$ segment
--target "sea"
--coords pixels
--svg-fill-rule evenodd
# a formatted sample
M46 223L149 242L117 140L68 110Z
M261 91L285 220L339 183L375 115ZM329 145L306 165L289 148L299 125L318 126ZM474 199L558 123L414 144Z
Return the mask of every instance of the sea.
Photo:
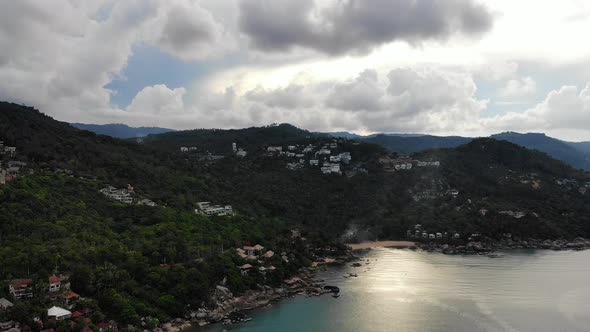
M346 266L319 272L317 278L340 288L340 295L337 299L327 294L320 297L298 296L249 312L253 321L229 326L215 325L207 327L203 331L275 332L302 331L545 331L590 331L590 251L513 250L499 253L498 257L449 255L404 249L376 248L361 255L361 267ZM359 277L345 277L354 272Z

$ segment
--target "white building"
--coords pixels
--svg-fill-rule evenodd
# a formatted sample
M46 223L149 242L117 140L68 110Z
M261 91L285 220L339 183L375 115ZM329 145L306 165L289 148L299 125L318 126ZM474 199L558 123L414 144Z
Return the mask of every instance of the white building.
M339 155L335 155L337 156L330 156L330 162L339 163L341 159Z
M49 309L47 314L48 318L54 318L58 321L69 319L72 315L73 314L69 311L65 309L58 307L55 306Z
M233 142L235 143L232 143L232 150L235 154L237 151L237 143Z
M283 150L281 146L270 146L267 148L267 152L282 152L282 150Z
M324 163L324 164L321 168L322 173L325 174L341 174L340 164L338 164Z
M308 146L304 148L302 152L304 153L304 154L313 152L313 146L309 145Z
M194 209L197 214L202 214L207 216L211 216L215 215L220 216L230 215L233 214L233 209L231 205L219 206L221 205L210 205L210 202L199 202L197 203L198 209Z
M320 149L317 153L317 154L322 155L329 155L331 154L331 150L324 148Z
M124 189L118 189L112 186L108 186L108 187L101 189L100 192L109 198L123 203L129 204L133 203L133 192L132 190Z
M311 166L318 166L319 164L319 160L315 159L313 159L309 160L310 167Z
M180 147L180 151L183 152L188 152L189 151L188 147Z
M440 161L425 162L419 161L417 163L418 168L419 167L439 167L440 165Z
M247 152L243 150L240 147L236 153L236 156L241 158L246 157L247 153Z
M351 159L352 159L351 156L350 152L344 152L339 155L339 156L342 163L346 164L350 163Z
M294 151L296 148L296 146L291 145L289 146L288 147L289 152L290 151Z
M13 307L13 303L8 300L5 298L0 298L0 310L7 310Z

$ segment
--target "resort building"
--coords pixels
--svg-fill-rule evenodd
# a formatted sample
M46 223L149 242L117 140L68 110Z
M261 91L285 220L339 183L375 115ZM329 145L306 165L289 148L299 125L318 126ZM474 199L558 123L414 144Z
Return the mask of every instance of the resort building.
M231 205L227 205L223 206L219 205L213 205L209 202L198 202L197 204L198 208L194 210L198 214L202 214L208 216L214 216L214 215L218 216L233 215L233 209Z
M9 292L15 299L32 298L33 296L33 283L32 279L14 279L9 284Z

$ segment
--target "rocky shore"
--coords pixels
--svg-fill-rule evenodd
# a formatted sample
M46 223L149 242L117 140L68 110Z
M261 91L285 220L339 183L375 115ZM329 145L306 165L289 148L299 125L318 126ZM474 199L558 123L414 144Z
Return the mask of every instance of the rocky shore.
M458 245L435 243L417 243L415 247L423 250L440 252L446 254L489 254L500 250L521 249L537 249L560 250L581 250L590 249L590 240L579 237L571 241L563 240L541 240L537 239L519 240L516 241L509 239L498 241L487 240L477 241L471 241L464 245Z
M221 285L216 286L212 293L211 302L215 305L199 308L183 318L177 318L158 327L153 331L162 332L175 332L195 327L201 327L215 323L227 325L249 321L253 318L248 317L248 311L254 309L272 305L273 302L298 295L317 296L333 292L324 288L323 280L315 279L316 272L320 269L328 267L324 264L323 266L300 269L297 275L286 282L280 287L273 287L265 285L257 285L257 289L248 291L238 296L234 295L229 289ZM330 260L330 265L343 265L357 258L350 253L345 256Z

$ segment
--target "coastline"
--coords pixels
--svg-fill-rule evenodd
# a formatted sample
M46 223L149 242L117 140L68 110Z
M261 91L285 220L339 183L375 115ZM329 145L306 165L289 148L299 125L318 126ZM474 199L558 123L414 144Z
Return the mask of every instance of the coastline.
M332 294L332 290L324 289L324 281L316 278L316 273L321 270L326 270L330 267L343 265L358 258L349 251L346 255L328 259L326 263L315 267L302 267L295 276L287 280L278 288L260 284L256 290L250 290L236 297L227 288L219 285L214 289L212 299L216 306L209 308L200 308L183 318L178 318L163 324L154 330L158 332L201 331L213 324L228 325L241 323L253 320L247 315L250 311L272 305L284 299L302 295L308 297L326 294Z
M367 249L379 247L403 248L413 247L417 244L411 241L374 241L370 242L364 242L352 244L348 244L352 251L362 250Z
M290 298L301 295L312 296L320 296L329 292L324 289L325 283L320 279L316 279L316 272L329 269L330 267L339 266L361 259L355 253L379 247L416 249L428 252L436 252L451 255L487 255L491 257L502 257L494 254L498 251L517 249L530 249L559 251L564 250L583 250L590 249L590 240L579 238L572 241L558 240L541 240L531 239L527 241L497 241L469 242L464 245L455 245L435 242L423 243L408 241L377 241L348 244L350 251L344 256L338 257L325 264L315 267L301 268L295 277L291 278L294 282L290 284L284 284L279 287L259 286L258 290L250 290L239 296L235 296L226 288L222 286L217 286L214 292L213 300L216 305L211 309L200 308L183 319L178 318L163 325L154 331L200 331L211 324L231 325L252 320L247 313L255 309L259 309L276 303L286 298Z

